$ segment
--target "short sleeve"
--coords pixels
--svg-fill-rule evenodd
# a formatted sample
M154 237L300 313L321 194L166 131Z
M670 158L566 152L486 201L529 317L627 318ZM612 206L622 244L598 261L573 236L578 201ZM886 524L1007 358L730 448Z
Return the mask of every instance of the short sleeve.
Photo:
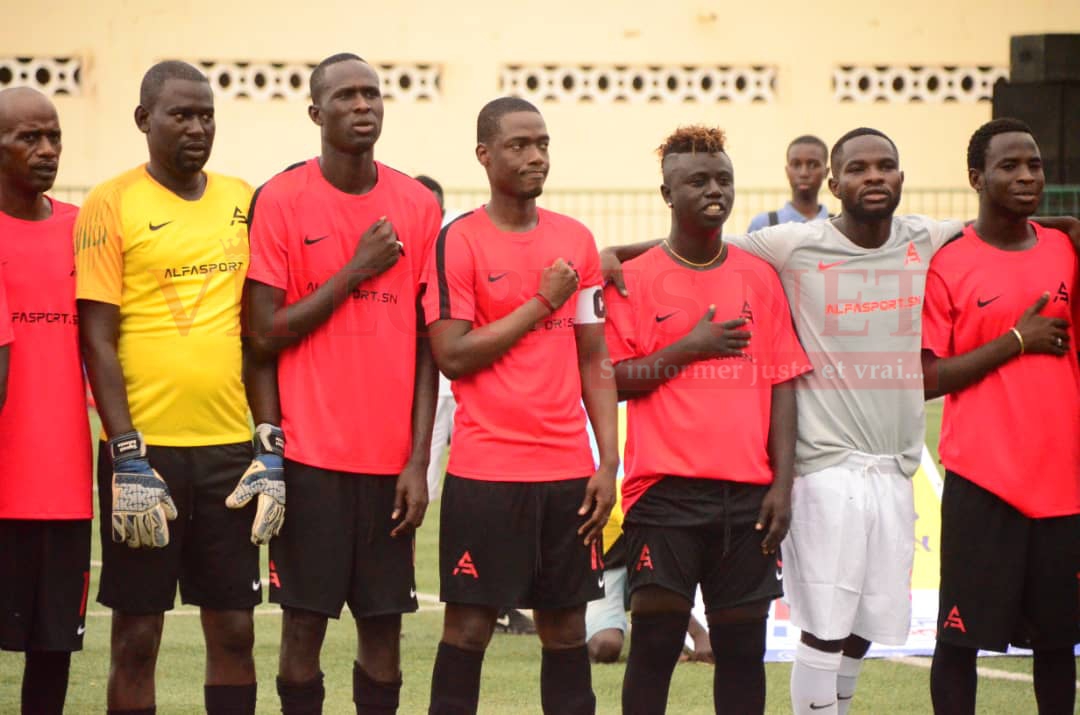
M798 377L814 370L799 340L793 324L789 302L777 275L772 271L768 271L768 284L771 291L771 314L768 319L771 329L770 360L773 366L771 384L779 384Z
M965 222L957 220L938 220L920 216L915 218L922 219L930 235L931 250L935 253L948 242L962 233L965 227Z
M604 289L604 299L606 306L605 337L609 354L613 364L640 356L635 327L634 309L629 298L622 296L612 284Z
M14 335L11 320L11 315L8 303L6 285L4 281L2 265L0 268L0 346L8 345L14 341Z
M575 297L576 307L576 324L592 324L604 322L606 318L606 310L603 298L603 279L601 274L599 253L596 247L595 241L591 233L585 228L582 248L584 255L581 259L579 274L579 289Z
M420 255L420 261L417 265L421 266L418 284L424 284L426 271L422 269L427 266L429 260L437 239L441 231L442 217L438 204L433 195L425 189L424 203L417 221L417 226L419 243L422 247Z
M445 227L440 233L428 261L425 280L426 288L423 295L423 305L426 323L430 324L438 320L453 319L471 321L475 320L475 293L474 288L475 262L471 251L456 222Z
M922 314L922 348L931 351L939 358L953 357L953 320L954 312L948 286L940 272L938 262L932 262L927 274L924 303Z
M120 217L120 197L117 189L104 184L91 192L79 212L74 229L74 244L76 275L76 298L120 305L122 299L123 281L123 238Z
M583 242L585 255L583 268L579 272L580 279L579 286L583 288L602 285L603 281L600 262L599 252L596 245L595 239L591 232L585 229Z
M289 226L282 200L272 185L268 183L259 188L254 194L249 212L249 228L250 262L247 278L283 290L288 286L288 236Z
M725 236L723 240L769 263L775 270L780 271L785 267L792 253L808 233L806 224L788 223L769 227L743 235Z

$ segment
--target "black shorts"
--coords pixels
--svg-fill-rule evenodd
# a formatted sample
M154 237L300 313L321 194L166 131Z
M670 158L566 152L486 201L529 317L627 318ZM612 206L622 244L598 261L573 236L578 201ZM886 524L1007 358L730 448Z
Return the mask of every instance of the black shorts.
M81 520L0 520L0 649L19 651L75 651L82 650L90 564L91 519Z
M942 497L941 570L937 639L950 644L1004 652L1009 644L1026 648L1048 648L1069 647L1080 641L1078 622L1080 615L1080 516L1034 519L1024 515L992 493L947 470Z
M783 594L778 554L762 554L761 544L764 534L754 528L761 504L769 487L716 480L668 477L652 487L634 504L623 525L627 551L628 585L630 593L643 586L655 585L680 594L693 604L696 588L700 584L706 612L773 600ZM686 506L680 515L679 501L684 498Z
M224 502L250 464L253 455L251 443L195 447L147 446L149 463L166 481L178 511L178 518L168 523L170 538L169 545L161 549L132 549L124 543L114 543L111 534L112 466L107 444L100 444L98 463L98 484L103 565L97 601L109 608L137 616L166 612L174 607L177 582L182 602L213 610L247 610L261 602L258 548L249 541L255 510L255 499L243 509L231 510Z
M448 603L517 608L559 609L580 606L604 596L602 546L599 539L587 548L577 531L587 518L576 514L583 500L588 478L543 482L499 482L462 478L447 473L442 497L439 546L440 598Z
M287 498L286 518L282 530L270 543L270 600L284 607L310 611L338 619L345 603L356 618L412 612L417 610L414 570L414 534L393 537L389 535L398 522L392 520L397 475L366 475L327 470L286 460L284 470Z

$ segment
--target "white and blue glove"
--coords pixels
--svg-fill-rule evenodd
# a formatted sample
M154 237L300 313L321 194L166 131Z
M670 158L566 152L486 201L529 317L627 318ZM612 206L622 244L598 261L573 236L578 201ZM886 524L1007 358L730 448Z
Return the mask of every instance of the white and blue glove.
M167 522L177 518L178 513L165 481L150 465L146 455L146 447L140 432L130 432L111 439L108 443L113 464L112 491L112 538L115 543L125 542L130 548L163 548L169 544L169 531Z
M236 487L226 500L226 506L232 509L239 509L247 505L254 496L258 495L256 510L251 532L251 542L256 545L265 544L281 530L285 517L286 490L283 475L283 465L285 442L284 434L280 427L261 422L255 429L254 443L255 457Z

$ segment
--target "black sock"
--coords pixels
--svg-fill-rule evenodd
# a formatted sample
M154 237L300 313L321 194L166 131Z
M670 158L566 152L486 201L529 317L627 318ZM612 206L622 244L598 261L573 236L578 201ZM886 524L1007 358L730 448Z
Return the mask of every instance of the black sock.
M390 683L377 681L370 677L363 669L358 662L354 661L353 678L353 696L357 715L392 715L397 712L402 681L400 672L396 681Z
M26 715L62 715L68 682L71 653L66 651L28 651L26 654L21 696L22 700L22 712Z
M596 699L591 686L591 668L586 645L575 648L555 650L543 649L541 668L541 702L543 712L547 715L594 715L596 708Z
M648 615L633 615L630 636L630 646L622 691L622 715L652 715L665 712L672 673L682 649L689 620L689 613L661 613Z
M474 715L477 711L484 652L466 650L440 641L438 648L432 679L429 715Z
M766 685L764 661L766 639L764 619L743 623L709 625L709 636L715 661L713 690L715 713L751 714L764 712L766 697Z
M939 640L936 645L931 666L930 689L935 715L973 715L975 711L977 684L976 661L977 649L944 643Z
M1035 650L1033 667L1034 689L1040 715L1056 715L1060 714L1071 715L1074 711L1076 691L1076 663L1072 648L1059 648L1061 649Z
M204 685L204 701L207 715L254 715L256 708L257 685L254 683L243 685Z
M325 691L323 683L323 673L320 672L314 679L304 683L289 683L278 676L276 681L277 689L281 703L281 711L283 715L321 715Z

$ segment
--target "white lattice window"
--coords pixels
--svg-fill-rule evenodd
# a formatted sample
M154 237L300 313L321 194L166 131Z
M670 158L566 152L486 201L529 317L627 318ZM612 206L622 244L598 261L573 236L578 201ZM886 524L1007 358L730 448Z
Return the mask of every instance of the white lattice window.
M0 89L12 87L26 86L36 89L49 96L62 95L79 95L81 91L81 62L79 58L65 57L0 57Z
M288 100L305 101L309 98L308 79L317 63L253 62L199 61L199 65L209 78L217 96L258 101ZM384 99L394 101L429 101L439 97L441 67L431 64L381 64L375 66L379 74Z
M904 103L927 102L931 103L952 102L974 103L991 101L994 83L1008 76L1008 68L984 66L957 67L953 66L842 66L834 70L833 80L834 97L837 101L865 103L877 102Z
M654 102L661 103L772 102L775 98L776 69L772 67L758 66L650 66L646 67L577 65L571 66L549 65L536 66L506 65L500 71L500 92L534 101L565 102Z

